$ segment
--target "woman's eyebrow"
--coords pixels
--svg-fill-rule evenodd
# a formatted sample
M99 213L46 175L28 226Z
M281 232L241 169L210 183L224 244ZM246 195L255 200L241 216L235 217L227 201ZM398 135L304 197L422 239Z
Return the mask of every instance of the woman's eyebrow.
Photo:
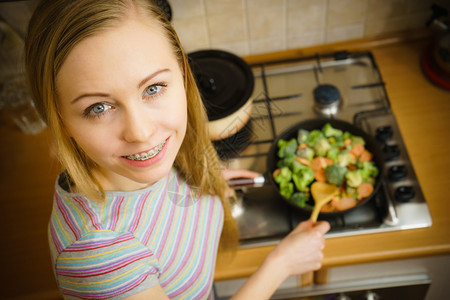
M139 89L147 82L153 78L161 73L168 72L170 72L170 69L166 68L166 69L157 70L157 71L147 76L140 81L137 87Z
M139 89L147 82L153 78L161 73L168 72L170 72L170 69L167 68L165 69L158 70L153 73L150 74L141 80L137 86L138 90ZM110 97L110 95L109 94L101 93L86 93L81 95L80 95L71 101L71 104L73 104L82 98L87 97Z
M109 94L101 93L86 93L77 97L71 101L71 104L73 104L82 98L87 97L110 97L110 95Z

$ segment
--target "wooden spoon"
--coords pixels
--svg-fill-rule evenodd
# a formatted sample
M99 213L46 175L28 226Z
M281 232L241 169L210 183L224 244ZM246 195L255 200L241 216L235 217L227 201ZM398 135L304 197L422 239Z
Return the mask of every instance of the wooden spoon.
M312 213L310 219L316 222L320 211L323 205L327 204L331 199L333 196L337 194L338 190L338 188L334 185L329 184L324 182L320 182L316 181L311 186L311 193L315 203L315 205Z

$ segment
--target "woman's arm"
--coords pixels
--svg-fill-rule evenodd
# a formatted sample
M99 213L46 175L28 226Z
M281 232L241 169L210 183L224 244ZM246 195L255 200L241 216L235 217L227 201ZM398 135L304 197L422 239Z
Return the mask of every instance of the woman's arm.
M301 223L287 236L281 242L267 257L263 263L258 269L231 299L235 300L240 299L269 299L282 282L289 276L294 275L298 275L315 270L320 269L323 256L322 251L324 247L324 235L330 228L329 222L320 222L315 224L310 220Z

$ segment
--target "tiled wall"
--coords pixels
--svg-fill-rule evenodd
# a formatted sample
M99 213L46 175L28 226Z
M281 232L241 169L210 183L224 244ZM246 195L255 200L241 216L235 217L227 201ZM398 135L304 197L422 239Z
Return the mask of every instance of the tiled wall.
M448 6L448 0L439 1L425 0L169 0L173 10L173 23L185 47L188 52L206 48L216 48L233 52L242 56L298 48L366 37L423 27L431 14L430 3L440 3Z
M173 10L173 23L187 52L208 48L215 48L229 51L242 56L310 46L374 36L382 34L423 27L431 14L430 6L434 2L449 8L450 0L259 0L168 0ZM0 17L4 18L24 36L27 22L38 0L0 3Z

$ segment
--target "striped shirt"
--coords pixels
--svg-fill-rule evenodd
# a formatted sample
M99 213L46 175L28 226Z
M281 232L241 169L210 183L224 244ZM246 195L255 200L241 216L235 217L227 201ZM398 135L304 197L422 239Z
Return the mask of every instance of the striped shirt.
M106 200L101 203L91 201L81 194L66 192L57 182L52 213L48 230L50 247L56 279L62 294L68 299L121 299L159 284L170 299L206 299L210 297L218 244L223 223L223 209L218 197L200 195L180 178L173 168L168 175L153 185L143 190L127 192L106 192Z

